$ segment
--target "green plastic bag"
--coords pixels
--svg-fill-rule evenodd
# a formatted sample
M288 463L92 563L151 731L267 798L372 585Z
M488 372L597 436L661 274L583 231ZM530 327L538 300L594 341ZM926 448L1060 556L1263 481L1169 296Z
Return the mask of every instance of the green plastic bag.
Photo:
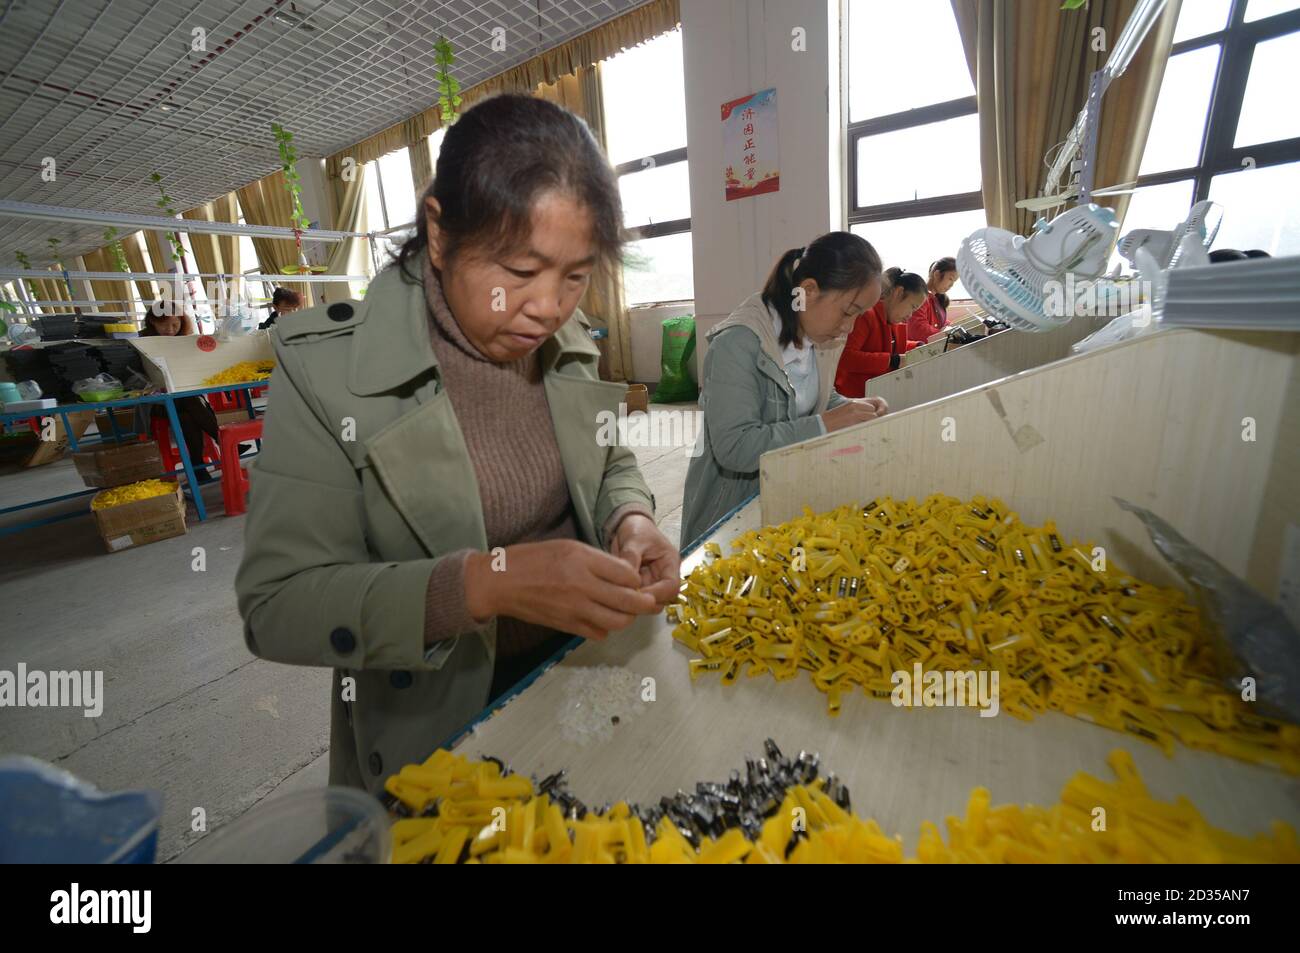
M653 397L655 403L669 403L694 401L698 399L698 390L694 373L694 358L696 343L694 315L663 319L662 333L661 376Z

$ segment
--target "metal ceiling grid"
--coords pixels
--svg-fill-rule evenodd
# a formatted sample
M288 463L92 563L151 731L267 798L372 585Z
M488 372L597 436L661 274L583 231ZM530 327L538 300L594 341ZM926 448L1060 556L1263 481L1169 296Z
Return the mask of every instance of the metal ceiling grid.
M148 175L157 170L177 209L193 207L274 171L280 164L269 124L280 121L294 133L299 157L328 155L435 104L437 97L433 46L439 35L448 37L457 53L454 73L466 89L642 4L643 0L183 0L0 0L0 198L114 212L156 214L157 190ZM98 227L0 218L0 264L12 264L14 250L23 250L37 265L51 260L46 238L59 237L65 258L104 244ZM41 162L46 155L55 159L57 179L43 182ZM191 49L194 27L206 30L206 50ZM492 50L495 27L505 29L505 50Z

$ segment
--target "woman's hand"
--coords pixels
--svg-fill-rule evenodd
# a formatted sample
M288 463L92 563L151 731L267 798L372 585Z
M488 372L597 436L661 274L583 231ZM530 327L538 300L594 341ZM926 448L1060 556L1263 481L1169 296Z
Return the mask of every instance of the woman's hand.
M472 617L481 622L500 614L597 641L632 623L637 615L656 613L659 608L654 594L640 590L641 574L626 561L575 540L552 540L504 547L504 569L494 572L490 553L471 554L465 566L466 605Z
M882 397L866 397L858 399L851 399L831 410L824 411L821 416L828 433L881 417L888 412L888 406Z
M886 400L881 397L870 396L859 399L864 403L872 405L875 409L877 418L886 415L889 411L889 407Z
M631 513L619 522L610 546L611 554L623 560L639 573L641 589L654 597L658 606L663 607L675 601L680 591L680 554L649 517L639 513Z

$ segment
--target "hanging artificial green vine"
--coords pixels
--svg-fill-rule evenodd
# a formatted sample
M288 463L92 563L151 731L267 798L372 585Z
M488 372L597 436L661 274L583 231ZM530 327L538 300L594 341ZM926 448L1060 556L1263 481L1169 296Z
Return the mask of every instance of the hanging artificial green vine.
M445 126L453 123L458 115L458 108L462 101L459 82L451 75L450 68L454 62L454 54L450 42L444 37L440 37L435 44L436 77L439 90L439 105L442 122Z
M291 200L291 222L294 229L305 230L311 225L306 215L301 202L301 180L296 168L297 154L293 144L293 134L278 124L272 122L271 127L277 142L281 163L281 168Z
M311 226L301 201L301 179L296 169L297 154L293 142L293 134L277 123L272 123L271 127L277 143L286 190L289 194L291 206L290 219L294 233L297 252L297 263L283 266L280 271L285 274L323 273L326 267L308 265L302 249L301 232Z
M64 266L61 260L61 255L59 249L62 240L52 237L47 239L52 255L54 259L54 263L59 271L65 270Z
M158 188L161 198L154 204L168 216L174 218L178 214L172 206L172 198L167 195L161 184L161 175L155 171L150 175L150 179ZM171 255L173 262L180 262L184 255L184 247L176 232L169 231L166 234L171 245Z
M106 243L113 256L117 269L125 273L130 272L130 268L121 242L117 240L118 230L114 227L110 226L105 229L103 236Z
M1072 10L1082 8L1087 2L1087 0L1064 0L1064 1L1060 9L1065 10Z

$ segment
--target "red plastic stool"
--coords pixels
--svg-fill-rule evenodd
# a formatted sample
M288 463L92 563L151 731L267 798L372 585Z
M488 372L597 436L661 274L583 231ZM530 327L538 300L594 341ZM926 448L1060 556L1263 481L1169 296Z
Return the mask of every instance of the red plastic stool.
M180 464L180 454L173 441L171 430L166 417L150 417L150 435L157 444L166 474L163 479L176 480L176 469ZM221 459L216 445L205 432L204 437L204 456L202 461L191 461L192 465L203 463L216 463Z
M246 499L250 483L246 472L240 462L239 446L241 442L262 439L262 420L256 419L239 423L222 425L219 429L221 458L223 462L221 479L223 500L227 516L246 513Z
M206 395L207 401L214 412L224 411L237 408L241 406L239 398L236 392L214 392Z

